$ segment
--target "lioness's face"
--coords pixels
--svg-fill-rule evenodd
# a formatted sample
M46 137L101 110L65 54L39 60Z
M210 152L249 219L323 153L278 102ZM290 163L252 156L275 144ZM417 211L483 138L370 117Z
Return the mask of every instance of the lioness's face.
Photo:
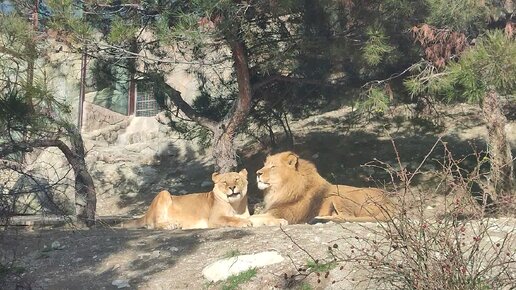
M243 169L242 171L238 172L233 172L218 174L220 173L213 173L212 178L214 184L214 193L221 198L231 203L232 202L240 201L247 193L247 187L248 183L247 178L247 170Z
M257 184L259 189L263 190L276 185L280 185L284 183L283 181L289 177L292 171L296 171L296 168L298 160L298 156L291 152L285 152L272 155L267 157L263 168L262 168L256 172L257 178Z

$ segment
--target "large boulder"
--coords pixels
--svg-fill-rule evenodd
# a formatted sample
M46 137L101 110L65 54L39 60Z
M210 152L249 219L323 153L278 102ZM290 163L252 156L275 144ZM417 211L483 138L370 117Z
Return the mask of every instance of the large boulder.
M22 215L31 214L72 214L74 210L73 203L65 194L56 190L49 182L46 178L40 176L36 176L29 174L20 176L12 188L10 189L8 194L9 198L10 214Z

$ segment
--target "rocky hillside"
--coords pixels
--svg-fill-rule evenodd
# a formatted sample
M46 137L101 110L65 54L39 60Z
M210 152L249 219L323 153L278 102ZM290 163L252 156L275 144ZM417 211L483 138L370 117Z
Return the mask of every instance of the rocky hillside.
M397 164L395 146L403 165L415 170L440 136L457 159L485 149L486 128L482 125L480 111L475 107L464 105L440 115L425 118L417 116L410 107L395 108L383 118L370 119L364 118L357 119L348 107L301 120L292 121L291 128L295 138L294 150L302 156L315 162L323 176L334 182L359 186L371 186L390 181L385 172L373 167L361 166L376 159L393 165ZM182 140L154 118L135 118L123 123L85 134L86 145L89 151L87 158L99 194L98 215L120 215L140 213L159 190L166 189L175 194L208 190L212 187L211 179L212 163L209 152L201 150L194 141ZM262 198L254 185L255 172L262 164L267 151L250 138L239 139L241 163L249 172L251 203L259 202ZM424 165L423 170L440 170L439 160L444 154L443 146L438 146ZM512 121L507 128L512 147L516 149L516 122Z
M416 169L439 137L444 142L436 146L420 169L429 172L440 171L445 144L457 160L471 154L485 154L486 146L484 141L487 134L478 107L464 105L430 116L418 115L412 107L395 107L382 118L358 118L348 107L299 120L292 120L290 125L294 138L294 150L303 157L315 162L323 176L333 182L358 186L383 186L391 181L388 172L374 166L363 166L376 160L392 166L398 168L397 153L403 166L410 170ZM98 195L98 212L99 216L133 215L142 213L158 191L165 189L175 194L204 191L211 189L212 161L208 150L202 150L196 142L182 139L153 117L117 118L85 133L84 138L87 151L87 162L95 183ZM28 169L39 174L51 188L56 199L68 209L73 210L73 176L64 158L57 149L48 149L33 155ZM268 151L259 142L249 137L238 140L240 151L240 166L247 168L250 173L249 180L255 180L254 172L261 166ZM516 149L516 122L512 120L506 128L512 147ZM38 208L45 196L29 196L19 202L29 201L31 207ZM261 197L254 183L250 182L251 203L260 203ZM12 177L10 186L25 186L33 184L30 180L24 182ZM472 167L475 163L474 156L470 156L461 166ZM416 185L430 188L434 185L419 180ZM277 134L281 143L281 130Z
M319 225L289 225L284 228L224 229L180 231L123 230L105 225L86 231L67 228L26 231L10 230L0 232L2 264L12 261L16 271L9 271L7 289L28 286L34 289L264 289L389 289L395 286L383 274L392 274L389 267L373 271L374 260L350 256L366 249L382 255L392 248L392 235L388 235L383 224L330 224ZM302 157L312 160L326 179L352 185L380 185L391 177L382 169L362 165L376 159L396 167L397 153L403 165L410 170L417 168L440 136L444 142L435 148L421 167L426 173L439 172L445 143L458 159L476 151L486 150L483 140L486 134L477 108L463 105L442 116L438 125L435 119L413 118L412 110L399 108L382 118L356 120L349 107L290 123L295 139L295 149ZM141 214L159 189L167 189L176 194L209 190L212 185L210 179L212 164L208 153L204 153L195 143L180 139L153 118L135 118L84 134L88 152L87 161L98 189L98 215L136 215ZM466 246L478 240L482 243L482 257L494 257L500 243L507 258L516 261L515 244L516 219L510 217L500 217L465 224L462 238ZM253 182L255 170L260 167L267 152L250 139L240 139L241 162L249 171L251 203L257 203L262 199ZM433 220L444 209L444 195L438 190L430 175L422 174L423 178L415 180L414 187L428 195L422 207ZM36 160L52 168L64 168L55 175L67 172L62 160L52 150L41 153ZM206 267L217 261L223 263L215 268L228 270L222 281L212 281L218 273L206 274ZM396 256L390 263L398 270L409 263L406 256ZM516 149L516 121L507 127L512 146ZM438 252L446 249L427 247L436 263L443 260ZM515 263L508 263L511 276L516 274ZM224 279L240 270L243 274Z

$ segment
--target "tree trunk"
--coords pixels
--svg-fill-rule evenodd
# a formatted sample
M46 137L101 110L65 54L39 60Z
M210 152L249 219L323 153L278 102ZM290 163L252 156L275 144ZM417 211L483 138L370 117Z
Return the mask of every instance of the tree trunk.
M234 63L234 67L236 72L238 87L238 97L234 102L231 108L222 121L218 122L206 117L201 116L187 103L182 99L181 94L168 85L168 89L169 93L167 95L175 106L185 114L191 120L213 132L212 149L212 155L215 161L215 170L222 172L227 172L235 170L237 166L237 157L234 139L238 130L244 123L250 111L252 103L252 92L249 69L245 45L241 40L236 40L229 43ZM161 75L157 83L166 83Z
M60 149L71 166L74 172L75 178L75 195L76 215L79 221L83 222L86 226L91 226L95 224L96 202L96 192L93 180L86 166L84 146L82 138L76 128L69 128L68 132L70 135L71 148L62 141L57 139L47 139L28 141L17 143L3 144L0 147L0 158L16 152L29 152L36 148L56 147Z
M235 41L230 43L231 50L237 77L238 89L238 97L235 101L231 109L222 121L213 131L214 135L212 143L212 153L215 160L216 170L223 173L235 170L237 166L237 157L234 139L238 129L245 121L250 111L251 107L252 92L251 87L249 70L244 42L239 41Z
M234 136L226 131L222 125L221 128L217 128L214 133L212 144L212 153L215 160L215 171L222 173L230 172L235 170L237 166L237 156L234 141Z
M488 130L488 141L487 139L491 170L490 175L490 180L494 191L492 196L498 205L509 205L514 199L514 186L513 163L512 156L505 129L507 120L503 113L499 95L494 90L490 90L486 95L483 100L482 108L483 112L483 116Z
M79 133L77 129L72 127L67 129L70 137L70 147L58 139L56 146L61 150L74 171L75 179L75 213L78 221L89 227L95 225L96 205L96 192L93 180L87 168L85 157L84 145L81 134Z
M77 219L89 227L95 225L96 205L96 192L92 177L89 173L85 160L85 152L82 137L78 131L73 130L71 133L71 150L73 153L72 158L67 158L73 169L75 174L75 188L76 192L75 197L75 207Z

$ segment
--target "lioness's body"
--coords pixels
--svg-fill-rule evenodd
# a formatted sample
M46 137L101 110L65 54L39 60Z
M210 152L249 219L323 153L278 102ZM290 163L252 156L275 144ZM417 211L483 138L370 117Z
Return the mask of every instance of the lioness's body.
M344 185L333 185L320 176L315 166L310 162L302 159L292 152L282 152L268 157L263 168L257 171L258 187L264 191L265 213L252 216L251 220L254 226L267 225L307 223L316 220L331 220L340 222L349 221L357 222L380 221L388 220L393 207L385 193L379 189L369 188L360 188Z
M167 191L161 191L153 200L149 208L144 216L131 222L125 224L124 227L145 227L155 229L170 229L175 228L190 229L224 227L244 227L250 225L247 203L247 172L245 169L238 173L234 172L220 174L214 173L212 178L215 184L214 189L206 193L196 193L180 196L173 196Z

